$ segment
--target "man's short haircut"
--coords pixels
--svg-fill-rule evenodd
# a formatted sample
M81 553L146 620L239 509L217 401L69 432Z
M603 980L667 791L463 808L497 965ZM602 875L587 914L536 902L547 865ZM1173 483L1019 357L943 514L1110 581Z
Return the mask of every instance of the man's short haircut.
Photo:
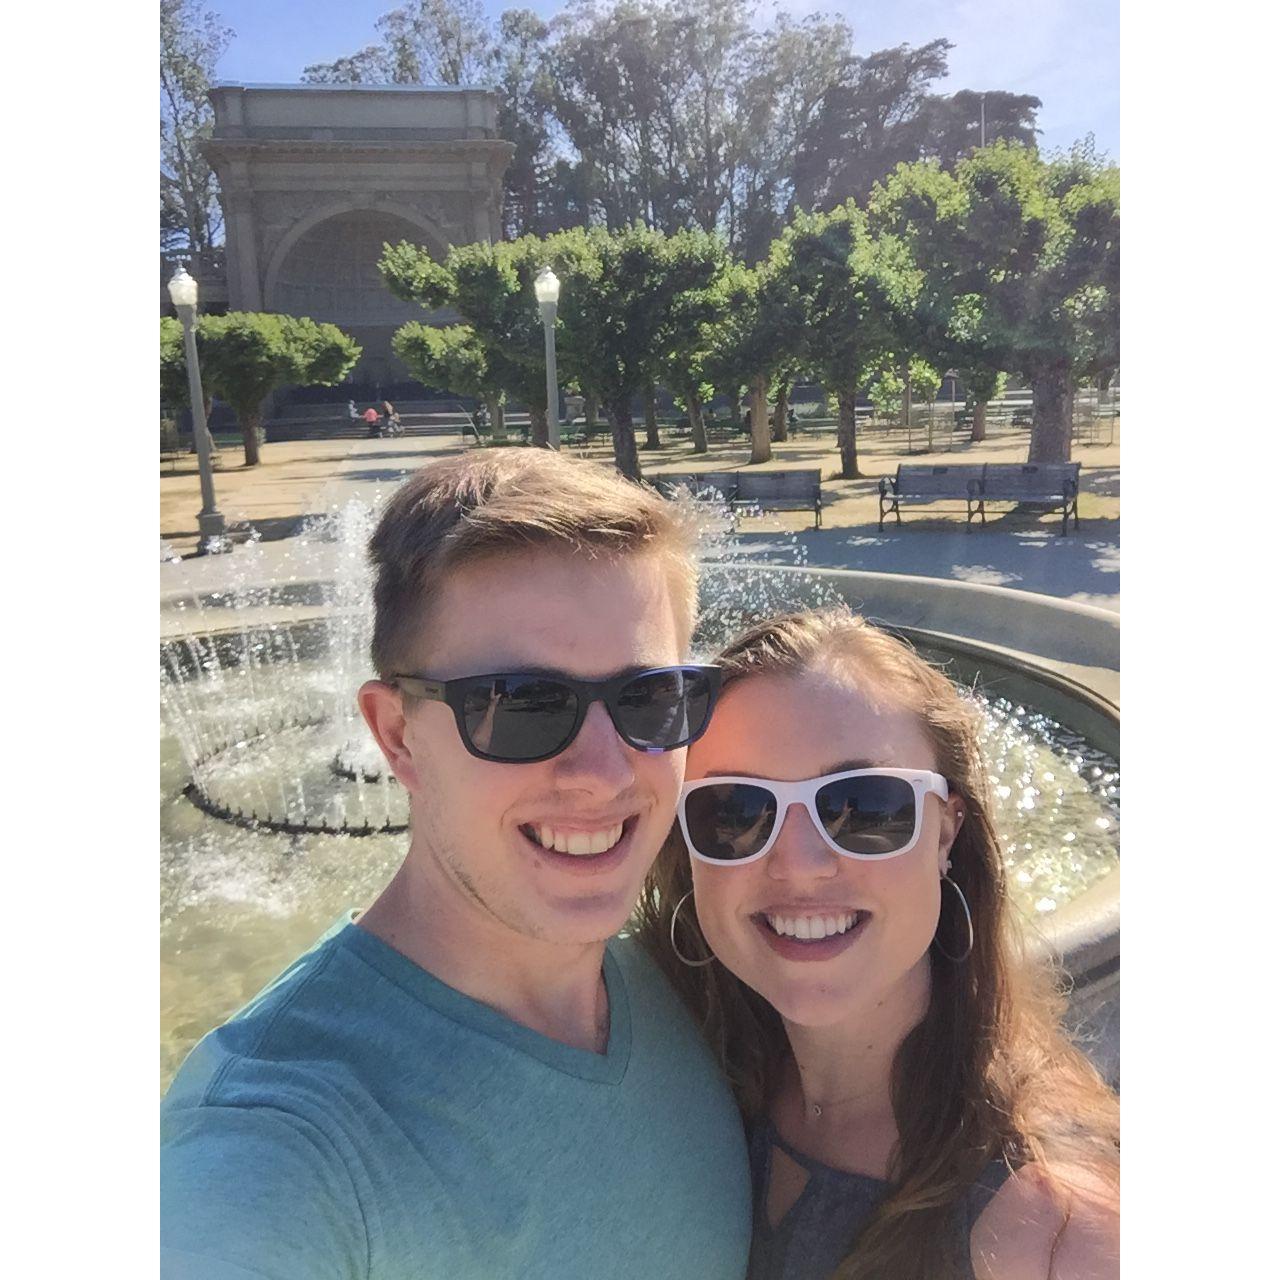
M398 488L385 507L369 543L369 557L375 573L372 662L380 678L404 673L416 649L421 629L450 572L504 553L547 549L610 558L653 553L668 559L673 605L686 643L692 632L697 593L696 526L681 506L624 478L612 468L539 448L498 448L449 458L423 466Z

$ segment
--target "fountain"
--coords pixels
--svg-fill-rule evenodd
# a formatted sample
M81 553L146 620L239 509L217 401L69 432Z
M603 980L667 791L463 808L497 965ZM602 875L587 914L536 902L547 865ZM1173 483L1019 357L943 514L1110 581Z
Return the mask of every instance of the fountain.
M351 906L373 898L403 857L408 806L360 719L353 694L370 673L367 656L372 614L364 552L375 509L356 501L305 528L292 547L287 572L264 562L260 544L249 543L217 567L227 580L214 588L189 582L163 599L161 657L162 1003L162 1083L166 1083L197 1038L236 1010ZM789 565L763 563L744 554L728 511L699 502L704 564L703 608L694 649L707 655L749 620L785 609L848 601L869 617L892 625L972 692L984 712L986 746L1013 895L1041 946L1060 955L1077 984L1074 1006L1086 1036L1107 1042L1094 1054L1110 1076L1116 1075L1111 1029L1118 1000L1118 717L1106 698L1075 677L1110 664L1115 624L1066 606L1071 637L1064 637L1062 604L993 588L884 575L810 569L792 536ZM1008 647L1020 628L1051 639L1054 652L1034 659Z

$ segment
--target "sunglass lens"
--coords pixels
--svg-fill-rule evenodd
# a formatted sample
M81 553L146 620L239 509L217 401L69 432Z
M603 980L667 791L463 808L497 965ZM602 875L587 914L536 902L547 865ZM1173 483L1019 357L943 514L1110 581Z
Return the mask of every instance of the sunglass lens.
M638 748L670 749L683 745L699 735L707 723L711 707L711 683L706 673L697 670L676 668L642 674L625 686L618 695L615 706L616 726L632 745Z
M695 850L706 858L731 862L752 857L763 848L773 828L777 808L775 797L766 788L742 784L725 784L704 787L691 791L683 801L685 819L690 839Z
M577 695L563 684L541 677L506 676L493 678L477 683L467 691L464 703L464 719L472 746L483 754L511 762L532 760L552 754L566 745L576 722L578 707Z
M850 852L865 855L889 855L903 850L910 843L915 827L915 794L910 782L900 778L868 776L849 778L829 783L818 790L815 801L824 828L835 843Z

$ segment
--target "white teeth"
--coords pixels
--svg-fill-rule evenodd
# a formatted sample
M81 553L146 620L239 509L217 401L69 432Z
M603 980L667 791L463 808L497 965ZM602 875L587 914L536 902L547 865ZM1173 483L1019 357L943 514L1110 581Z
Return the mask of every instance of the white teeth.
M565 832L546 825L540 825L530 828L535 834L537 840L543 847L574 856L586 856L605 852L617 844L622 835L624 824L620 823L613 827L592 832L575 831Z
M857 917L855 912L821 917L784 917L767 914L766 919L774 932L782 936L793 936L800 940L815 941L847 932L852 928Z

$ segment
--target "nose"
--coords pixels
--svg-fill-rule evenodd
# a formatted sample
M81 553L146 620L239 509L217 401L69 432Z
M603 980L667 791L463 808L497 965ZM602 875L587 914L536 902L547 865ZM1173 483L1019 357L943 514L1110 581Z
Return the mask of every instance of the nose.
M553 759L557 782L561 787L585 790L615 795L632 786L635 781L633 757L635 753L620 737L603 702L595 701L590 706L578 735L566 750Z
M838 875L841 859L825 843L816 829L806 807L797 801L791 805L784 817L782 828L772 849L764 861L766 873L773 879L824 879Z

